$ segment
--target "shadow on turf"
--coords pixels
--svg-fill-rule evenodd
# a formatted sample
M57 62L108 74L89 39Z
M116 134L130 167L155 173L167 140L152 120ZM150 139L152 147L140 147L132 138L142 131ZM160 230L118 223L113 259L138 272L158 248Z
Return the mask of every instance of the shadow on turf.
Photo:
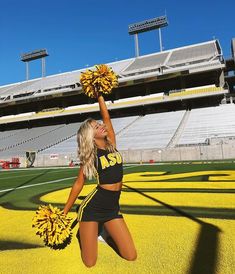
M142 189L136 189L123 184L126 188L126 190L136 192L143 196L156 202L163 206L162 212L157 212L157 215L161 215L182 216L190 219L196 222L200 225L200 230L198 236L194 254L191 260L191 263L189 268L187 274L212 274L216 273L216 263L218 258L219 232L222 232L218 227L204 222L196 218L197 213L196 212L191 215L183 210L178 208L165 203L142 192ZM1 247L4 248L0 250L23 249L38 248L43 246L14 242L5 241L0 241ZM131 206L130 208L126 208L126 213L133 214L145 214L149 215L150 212L145 211L150 209L149 207L143 211L138 210L138 208ZM29 199L36 205L42 202L40 200L41 193ZM8 203L4 203L4 207L17 210L22 210L22 208L16 207ZM125 213L125 206L121 206L122 213ZM205 212L200 216L214 218L211 216L206 216ZM30 180L31 181L38 177L43 176L45 173ZM27 208L27 210L35 210L32 208ZM173 212L170 214L166 213L166 209L168 213L169 212ZM81 200L85 197L79 197ZM152 207L156 210L157 207ZM190 208L185 208L186 211ZM156 212L151 214L156 215ZM27 181L25 184L30 183ZM203 208L200 210L203 212ZM64 187L60 188L63 189Z
M200 230L195 248L194 254L191 260L190 268L188 269L187 274L212 274L216 273L216 266L218 258L219 232L222 232L218 227L208 223L204 222L185 212L176 207L170 205L165 203L142 192L136 189L123 184L126 188L138 193L143 196L156 202L157 203L161 204L169 209L182 216L192 220L200 225Z
M187 273L190 274L211 274L218 273L216 270L217 261L218 261L219 238L219 234L221 231L219 228L213 225L204 222L200 222L201 225L200 230L195 248L195 251L193 256L191 260L190 268L189 268Z
M46 246L44 246L34 244L18 242L7 240L0 240L0 251L14 250L27 249L42 248Z
M50 171L49 169L44 172L34 177L23 183L15 188L13 188L13 189L3 193L4 194L0 195L0 199L1 198L7 195L12 192L16 189L20 187L24 186L33 181L36 179L37 179L49 172Z

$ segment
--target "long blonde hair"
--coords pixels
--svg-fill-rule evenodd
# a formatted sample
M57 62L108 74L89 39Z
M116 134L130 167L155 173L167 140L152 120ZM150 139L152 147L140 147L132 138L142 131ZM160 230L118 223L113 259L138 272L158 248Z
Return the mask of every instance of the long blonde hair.
M93 179L92 178L97 176L97 172L95 167L94 164L96 160L97 162L97 147L94 140L94 131L91 122L96 120L91 118L87 118L81 125L77 133L78 151L78 156L80 160L80 162L83 167L83 172L85 176L89 179ZM105 136L106 145L107 149L111 152L115 152L115 150L109 139Z

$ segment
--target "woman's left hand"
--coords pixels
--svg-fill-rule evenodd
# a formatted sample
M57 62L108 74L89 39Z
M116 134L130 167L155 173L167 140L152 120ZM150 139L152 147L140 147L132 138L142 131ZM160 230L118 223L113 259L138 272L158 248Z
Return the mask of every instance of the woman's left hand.
M102 96L102 93L97 91L95 91L95 95L97 100L98 98L98 97Z

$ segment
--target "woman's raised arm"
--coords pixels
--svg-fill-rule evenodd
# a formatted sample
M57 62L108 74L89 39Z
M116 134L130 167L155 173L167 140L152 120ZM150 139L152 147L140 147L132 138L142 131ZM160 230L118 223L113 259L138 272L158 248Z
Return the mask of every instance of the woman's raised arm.
M116 147L116 138L112 123L110 117L105 101L102 95L100 94L98 94L97 99L99 104L101 116L103 121L106 126L108 134L108 138L109 138L114 147Z

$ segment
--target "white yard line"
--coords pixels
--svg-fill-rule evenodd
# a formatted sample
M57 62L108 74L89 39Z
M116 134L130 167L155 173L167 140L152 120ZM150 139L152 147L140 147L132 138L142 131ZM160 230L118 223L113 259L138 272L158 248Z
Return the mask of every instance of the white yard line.
M0 180L9 179L15 178L24 177L35 175L39 175L42 173L35 173L31 174L27 174L18 176L16 173L16 176L7 177L1 178L0 179ZM51 171L49 174L54 173L64 172L64 170L59 170L55 171Z
M27 188L41 185L54 183L67 180L74 179L78 177L76 176L72 177L70 177L56 180L45 182L34 184L22 186L14 188L4 189L5 190L0 190L0 194L2 192L5 192L15 190ZM132 167L127 167L123 169L133 168L135 166L130 166Z
M70 169L74 167L70 167L66 166L68 167L43 167L31 168L27 168L11 169L0 169L0 173L3 172L8 172L13 173L23 171L27 171L25 170L30 171L42 170L53 169Z
M70 177L56 180L45 182L34 184L22 186L14 188L4 189L5 190L0 190L0 192L6 192L8 191L21 189L26 188L37 186L41 185L54 183L63 181L73 179L78 177L76 176L72 177Z

